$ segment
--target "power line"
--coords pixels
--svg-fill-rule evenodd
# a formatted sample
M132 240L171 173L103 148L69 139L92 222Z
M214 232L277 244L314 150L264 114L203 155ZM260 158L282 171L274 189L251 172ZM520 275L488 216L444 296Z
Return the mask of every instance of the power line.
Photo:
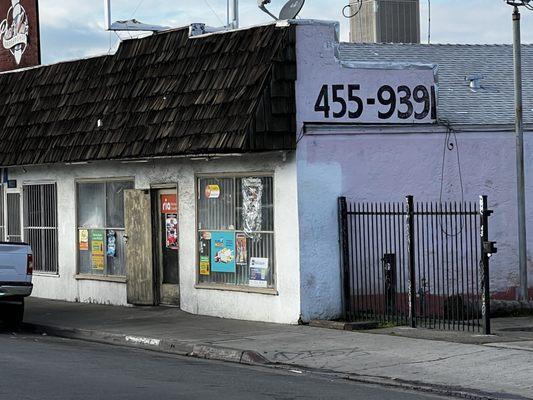
M223 26L225 24L218 14L211 5L208 0L204 0L204 1L209 8L219 21Z
M137 6L133 12L132 17L136 17L135 16L140 7L144 2L144 0L140 0Z

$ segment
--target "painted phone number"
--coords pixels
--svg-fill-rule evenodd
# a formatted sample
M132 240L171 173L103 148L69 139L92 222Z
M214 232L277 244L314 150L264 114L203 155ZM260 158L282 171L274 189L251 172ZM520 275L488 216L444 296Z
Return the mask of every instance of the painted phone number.
M325 119L336 119L347 118L357 120L369 112L377 112L378 119L384 121L396 118L400 120L424 120L428 118L436 121L436 90L434 84L428 87L424 85L418 85L413 88L406 85L400 85L395 87L388 85L384 85L379 88L375 96L361 97L361 84L338 84L330 85L324 84L320 90L314 108L315 112L322 113Z

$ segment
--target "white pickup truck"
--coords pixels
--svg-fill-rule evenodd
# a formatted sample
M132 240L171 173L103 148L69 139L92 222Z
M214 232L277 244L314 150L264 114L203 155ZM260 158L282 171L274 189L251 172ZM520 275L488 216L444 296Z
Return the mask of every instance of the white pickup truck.
M16 325L21 323L24 315L24 298L31 294L33 287L32 283L33 263L33 254L30 246L26 243L0 242L0 318L6 323L10 325Z

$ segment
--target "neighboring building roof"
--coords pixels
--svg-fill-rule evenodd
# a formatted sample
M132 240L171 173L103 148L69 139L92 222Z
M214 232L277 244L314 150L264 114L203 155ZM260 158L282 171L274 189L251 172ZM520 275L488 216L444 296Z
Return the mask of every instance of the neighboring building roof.
M274 24L249 29L189 38L187 29L172 30L141 39L124 41L114 55L62 63L0 75L0 166L6 166L101 160L126 159L202 154L247 152L294 149L296 144L295 99L294 82L296 78L295 39L294 26L278 27Z
M438 101L438 117L454 124L478 125L487 124L514 124L514 92L513 53L511 45L493 45L409 44L365 44L341 43L339 51L341 60L350 61L380 62L384 61L425 63L438 65L439 90ZM524 45L522 49L524 116L525 123L533 123L533 45ZM481 74L481 89L473 91L465 77Z

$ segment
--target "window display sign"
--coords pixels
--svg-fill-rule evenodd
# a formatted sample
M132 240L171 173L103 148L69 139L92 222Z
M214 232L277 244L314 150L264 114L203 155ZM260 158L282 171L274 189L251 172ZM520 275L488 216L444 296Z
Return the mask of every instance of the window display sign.
M212 232L211 237L211 270L214 272L236 273L235 252L235 236L233 232Z
M245 234L243 233L237 233L236 236L236 263L239 264L247 264L248 257L247 252L247 239Z
M260 178L242 178L243 218L243 230L247 237L257 240L261 236L254 233L261 230L262 220L262 205L263 185Z
M218 199L220 196L220 186L215 184L211 184L213 185L207 185L205 190L205 194L206 198L213 199Z
M200 266L199 271L200 275L206 276L210 275L210 254L211 232L203 232L200 236L200 245L199 258Z
M88 230L84 229L79 230L79 250L82 251L88 251L89 249L89 234Z
M166 248L176 250L179 248L178 239L178 218L177 214L166 214L165 220L166 230Z
M107 234L107 256L114 257L116 257L116 232L113 230L109 230Z
M165 195L161 195L161 212L167 214L177 214L178 210L177 209L177 195L175 194L163 194Z
M249 267L250 271L249 286L254 287L267 288L268 286L267 278L268 264L269 258L260 258L252 257L250 260L250 265Z
M104 270L105 265L104 254L104 244L105 230L95 229L91 231L91 252L92 268L98 270Z

